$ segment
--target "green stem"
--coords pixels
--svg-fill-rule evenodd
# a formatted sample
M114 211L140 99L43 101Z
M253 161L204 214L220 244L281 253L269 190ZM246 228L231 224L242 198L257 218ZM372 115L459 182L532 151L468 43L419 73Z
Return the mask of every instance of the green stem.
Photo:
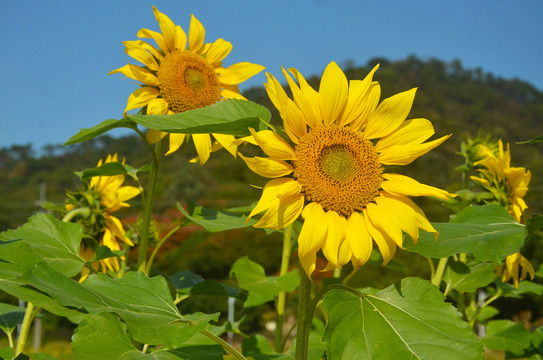
M152 152L153 159L149 185L146 197L140 234L140 238L138 260L138 270L144 272L148 275L146 268L147 249L148 245L150 224L152 216L154 202L156 190L158 175L160 167L160 160L162 156L164 143L164 139L163 139L157 143L154 154Z
M427 258L428 262L429 262L430 272L430 279L433 279L435 275L435 267L432 259L431 258Z
M432 278L431 283L439 287L441 283L444 272L445 271L448 260L448 258L441 258L439 261L437 268L433 277Z
M229 344L225 341L223 340L219 337L206 330L202 330L201 333L214 341L223 347L226 351L227 352L235 358L241 360L248 360L245 357Z
M295 360L307 360L309 333L311 327L312 313L310 305L311 301L311 281L305 272L302 269L301 274L301 279L299 291L299 299L297 319L298 325L296 341L296 353Z
M14 331L8 331L10 332L6 332L6 333L8 337L9 347L14 348L13 338L12 333Z
M34 312L34 305L30 302L28 302L26 308L25 314L19 335L15 352L16 356L22 353L26 344L30 327L35 315L38 312Z
M165 235L155 247L146 265L146 271L145 269L146 274L149 274L150 272L153 261L162 245L176 232L185 224L181 224L172 229L167 235Z
M278 294L276 309L277 311L276 332L275 337L275 349L277 353L282 353L284 348L283 336L283 332L284 316L285 308L286 292L283 291ZM289 263L291 255L292 243L292 233L293 225L291 224L284 230L283 244L282 257L280 271L280 277L286 274L288 270Z

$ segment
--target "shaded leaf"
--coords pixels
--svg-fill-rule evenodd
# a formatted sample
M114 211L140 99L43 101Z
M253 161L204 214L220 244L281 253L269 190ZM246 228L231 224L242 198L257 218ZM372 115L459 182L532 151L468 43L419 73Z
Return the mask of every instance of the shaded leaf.
M509 283L503 283L499 281L496 281L497 286L503 291L503 296L507 297L520 298L525 294L543 295L543 285L529 281L526 280L519 282L519 286L517 290L513 285Z
M129 332L136 341L149 344L164 344L170 348L174 348L182 345L184 341L205 328L210 321L216 320L218 315L210 315L197 313L182 317L173 302L165 279L161 277L149 278L139 272L128 273L125 277L117 279L111 278L101 273L92 275L82 284L63 276L39 262L34 268L21 277L26 283L47 294L61 305L82 309L91 314L97 314L105 312L112 312L118 315L126 324Z
M189 271L180 271L169 278L179 294L221 296L239 297L240 293L237 288L223 284L216 280L206 280L201 276Z
M14 352L13 348L9 347L1 347L0 350L0 359L12 359L14 356Z
M136 179L136 175L140 172L144 172L148 171L148 165L145 165L140 168L135 168L130 165L119 162L108 162L94 168L86 169L80 172L75 172L82 180L86 180L93 177L98 176L107 176L124 175L128 175Z
M495 277L495 264L489 263L465 264L461 262L449 261L442 280L446 283L445 295L453 289L462 292L474 292L479 288L484 287L493 282Z
M240 136L246 136L250 135L249 128L260 129L263 124L269 122L271 115L268 109L265 107L250 101L234 99L228 99L216 103L206 107L187 111L171 115L127 115L128 118L145 127L170 133L200 134L201 133L213 133L226 134Z
M249 227L256 223L256 220L252 219L247 220L247 216L224 212L210 209L199 206L192 202L189 202L186 211L181 204L177 203L177 207L182 214L189 220L196 224L200 225L210 232L216 232L234 229Z
M79 133L71 137L64 145L70 145L79 143L87 141L92 139L112 129L124 127L125 128L136 128L136 124L129 119L125 118L120 120L112 119L106 120L95 126L90 128L80 129Z
M328 319L324 340L327 347L327 358L331 360L339 359L483 359L483 349L480 342L474 335L466 322L461 319L461 315L451 304L444 302L445 298L438 288L426 281L415 278L407 278L373 295L359 296L345 291L333 290L327 293L324 299L323 307Z
M482 339L484 345L491 350L506 350L518 355L522 354L523 350L529 347L531 342L528 332L522 323L516 323L509 320L496 320L488 322L486 329L486 334Z
M299 277L298 270L296 269L280 277L274 276L266 277L265 272L262 266L245 256L237 260L232 267L230 275L235 277L240 288L247 290L249 294L244 306L247 307L260 305L266 302L273 300L276 295L283 291L290 292L294 291L299 286Z
M432 233L421 232L419 242L412 247L407 240L406 250L417 253L425 257L438 258L443 258L459 253L469 253L474 255L477 260L484 262L488 261L496 263L500 263L507 256L518 251L523 246L525 237L524 226L516 222L504 208L496 204L468 207L454 216L449 223L436 223L432 224L439 233L439 237L436 242Z
M4 332L9 333L13 331L19 324L22 324L24 317L25 313L25 309L18 306L12 305L10 304L0 303L0 327Z
M96 248L95 253L93 256L87 263L88 264L93 262L102 260L108 258L115 257L119 257L123 256L124 252L123 250L112 250L108 247L104 245L101 245Z
M2 250L6 242L17 241L22 241L29 245L37 257L32 255L33 263L39 260L43 260L50 265L57 271L69 277L73 276L79 273L86 262L79 255L79 249L82 236L82 232L81 228L78 224L62 222L49 214L42 213L30 217L28 222L22 226L14 230L9 230L0 234L0 259L21 264L23 263L28 264L28 260L23 260L22 254L14 253L11 251Z
M543 142L543 135L539 136L538 136L529 140L520 142L516 142L516 144L530 144Z

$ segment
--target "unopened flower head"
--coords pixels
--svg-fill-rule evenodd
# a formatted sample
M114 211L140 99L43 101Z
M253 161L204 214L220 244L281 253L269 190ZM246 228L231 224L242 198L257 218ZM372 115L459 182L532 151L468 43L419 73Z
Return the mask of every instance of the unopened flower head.
M444 142L449 136L426 142L434 133L433 125L426 119L406 119L414 100L415 88L383 100L379 105L380 85L372 80L377 66L362 80L348 81L339 67L333 62L327 66L322 77L319 91L312 89L298 70L288 69L297 82L283 69L294 98L289 98L276 78L268 74L267 93L283 119L283 127L290 143L275 132L267 130L252 133L253 140L269 157L242 157L252 171L271 179L265 186L260 200L248 217L264 212L254 227L281 229L291 224L301 215L305 221L297 242L299 258L308 276L316 269L316 253L321 249L329 263L325 270L341 267L351 260L355 268L367 262L375 242L386 263L394 256L397 246L402 247L403 231L416 242L419 237L419 228L438 235L421 210L408 196L433 196L444 200L451 196L447 191L423 184L407 176L385 172L383 165L405 165Z
M127 236L121 221L111 214L124 207L130 207L127 201L140 194L140 189L133 186L123 186L125 178L123 174L112 176L100 176L92 177L86 188L78 192L69 192L66 210L76 212L80 209L85 209L84 216L79 216L77 221L81 224L86 238L90 239L90 243L81 242L80 254L87 262L94 256L96 246L104 245L113 250L121 250L121 242L133 247L134 245ZM116 257L110 257L93 264L95 270L104 272L111 271L119 271L119 263ZM118 155L108 155L104 162L100 160L97 166L101 166L103 163L118 162ZM80 281L84 281L91 271L87 268L83 268Z
M233 98L244 99L239 90L238 85L263 70L263 66L247 62L241 62L224 68L222 62L232 50L232 44L220 38L212 43L205 43L205 29L198 19L192 14L188 37L180 25L175 25L171 19L153 6L154 13L159 25L161 32L141 28L137 37L153 39L158 47L156 47L142 40L124 42L127 54L143 64L143 66L128 64L109 73L121 73L142 83L129 97L125 111L142 108L146 115L173 114L208 106L221 100ZM212 142L209 134L194 134L192 136L201 164L206 162L212 150ZM231 143L234 139L231 135L212 134L217 142L216 147L224 147L235 156L237 147ZM175 134L171 133L168 154L178 150L185 138L185 134ZM168 134L150 129L146 137L152 142L157 142Z

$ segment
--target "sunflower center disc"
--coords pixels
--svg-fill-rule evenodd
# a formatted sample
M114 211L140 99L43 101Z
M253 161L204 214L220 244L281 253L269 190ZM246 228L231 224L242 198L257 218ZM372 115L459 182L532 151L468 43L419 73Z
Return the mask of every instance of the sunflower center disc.
M296 157L294 175L302 187L302 190L308 201L317 202L326 210L332 210L347 217L355 211L360 211L378 195L378 191L382 182L382 168L379 162L377 154L372 143L364 138L358 133L353 132L346 128L331 126L314 129L302 138L296 148Z
M205 107L221 100L221 89L218 77L213 67L202 57L189 51L175 51L177 52L168 53L161 63L158 72L159 86L161 94L168 104L170 109L175 113L183 112L189 110Z

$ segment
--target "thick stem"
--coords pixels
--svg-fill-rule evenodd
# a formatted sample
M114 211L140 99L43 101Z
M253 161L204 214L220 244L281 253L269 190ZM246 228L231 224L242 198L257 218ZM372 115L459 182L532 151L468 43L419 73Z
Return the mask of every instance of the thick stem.
M275 349L277 353L282 353L284 348L283 335L283 328L286 296L286 292L283 291L278 294L276 309L277 313L276 325L275 344ZM289 263L291 255L292 243L292 231L293 225L291 224L286 228L284 232L283 245L282 257L280 271L280 277L286 274L288 270Z
M140 233L140 238L138 260L138 270L147 273L146 264L148 241L150 224L152 216L156 190L158 175L160 167L160 161L162 156L164 141L163 139L158 142L155 148L155 153L153 153L153 160L151 174L145 202L141 228Z
M448 260L448 258L441 258L439 261L436 271L433 277L432 278L431 283L439 287L441 283L444 272L445 271Z
M221 339L221 338L206 330L202 330L201 333L216 342L223 347L223 349L231 355L236 359L241 360L248 360L245 357L229 344L225 341Z
M28 302L26 308L25 314L19 335L15 352L16 356L22 353L26 344L30 327L36 313L34 311L34 305L30 302Z
M311 302L311 281L305 272L301 270L301 279L299 291L299 299L297 319L298 325L296 341L296 360L307 360L309 333L311 327L312 313L310 304Z

